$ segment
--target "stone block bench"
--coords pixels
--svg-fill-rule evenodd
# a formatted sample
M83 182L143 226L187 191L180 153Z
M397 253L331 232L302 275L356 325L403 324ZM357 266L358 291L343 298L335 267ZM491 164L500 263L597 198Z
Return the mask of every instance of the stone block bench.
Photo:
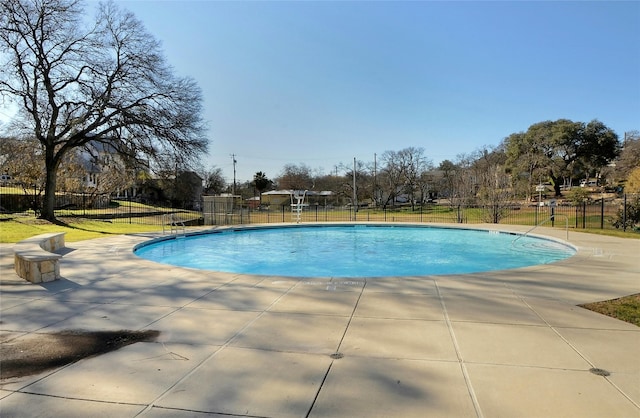
M60 233L50 233L38 235L16 243L14 247L14 267L17 274L22 278L32 283L50 282L60 278L59 260L63 255L52 253L65 247L65 243L64 238L65 232Z

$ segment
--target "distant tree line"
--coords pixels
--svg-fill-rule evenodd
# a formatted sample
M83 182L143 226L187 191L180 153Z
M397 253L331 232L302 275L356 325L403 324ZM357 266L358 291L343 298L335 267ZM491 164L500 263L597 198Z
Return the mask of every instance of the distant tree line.
M599 185L614 191L640 192L640 132L626 132L621 142L612 130L597 120L586 123L562 119L555 121L544 121L530 126L526 131L510 134L497 146L485 146L470 153L458 155L454 161L444 160L436 168L422 147L410 147L395 151L385 151L377 161L356 161L355 185L357 201L386 208L400 204L413 206L427 203L435 197L445 198L453 207L479 206L486 210L487 222L498 222L508 208L517 202L537 198L536 186L542 185L551 188L551 197L561 197L581 201L586 198L585 188L575 188L570 192L564 191L584 180L595 178ZM328 175L303 164L287 164L273 180L266 179L266 173L257 172L253 182L248 182L237 189L246 197L254 196L267 189L332 190L338 202L352 204L354 165L342 163ZM218 192L226 188L221 170L216 170L212 184L218 185ZM256 187L258 178L262 187Z

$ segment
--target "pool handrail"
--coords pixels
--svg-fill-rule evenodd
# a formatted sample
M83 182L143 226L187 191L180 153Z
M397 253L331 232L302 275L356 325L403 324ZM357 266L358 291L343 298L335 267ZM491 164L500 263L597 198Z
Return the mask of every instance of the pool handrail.
M549 221L553 221L554 220L556 216L563 216L565 217L565 221L566 239L568 242L569 238L568 225L568 221L569 219L567 215L561 214L554 214L549 217L549 218L544 220L533 227L527 231L523 234L519 235L512 241L512 245L521 238L524 237L537 228L543 225Z
M172 234L178 235L179 229L182 229L182 235L186 235L186 228L184 222L180 219L175 216L175 214L164 214L165 220L163 223L163 236L165 233L165 229L167 222L169 225L169 232Z

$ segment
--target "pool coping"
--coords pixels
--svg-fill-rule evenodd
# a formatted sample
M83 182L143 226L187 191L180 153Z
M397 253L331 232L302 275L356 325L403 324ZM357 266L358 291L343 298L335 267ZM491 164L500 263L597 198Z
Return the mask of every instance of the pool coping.
M238 416L422 416L426 414L445 416L631 416L640 414L640 366L636 355L640 340L638 327L576 307L581 304L640 292L639 241L570 231L568 242L578 250L575 256L552 264L468 275L362 279L299 279L210 272L159 265L133 255L134 246L159 234L135 234L68 243L69 251L61 261L61 281L37 285L19 282L7 267L11 246L0 246L3 273L0 282L1 334L3 341L70 327L158 329L163 333L157 343L139 343L109 354L85 360L35 376L0 382L0 410L4 416L46 414L50 416L204 416L205 412ZM563 241L565 229L537 228L535 234ZM475 225L471 229L503 230L520 233L530 228L499 225ZM610 376L598 376L588 370L601 369L611 372ZM343 358L331 358L338 350Z

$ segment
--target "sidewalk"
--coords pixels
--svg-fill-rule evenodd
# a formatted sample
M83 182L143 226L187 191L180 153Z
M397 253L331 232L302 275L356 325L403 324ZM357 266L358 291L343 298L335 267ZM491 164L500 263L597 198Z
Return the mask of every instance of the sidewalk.
M575 306L640 292L640 241L571 232L568 240L580 250L576 256L558 263L515 270L456 276L403 277L379 279L298 279L206 272L161 265L134 257L132 247L150 237L138 234L70 243L59 268L64 279L43 285L28 284L13 273L11 245L0 245L0 340L9 342L43 333L70 329L105 330L159 330L158 341L138 343L35 376L0 381L0 417L27 416L70 417L206 417L640 417L640 328ZM565 231L539 228L536 232L563 239ZM527 229L497 225L483 228L520 231ZM606 370L610 376L600 376L589 371L594 368Z

